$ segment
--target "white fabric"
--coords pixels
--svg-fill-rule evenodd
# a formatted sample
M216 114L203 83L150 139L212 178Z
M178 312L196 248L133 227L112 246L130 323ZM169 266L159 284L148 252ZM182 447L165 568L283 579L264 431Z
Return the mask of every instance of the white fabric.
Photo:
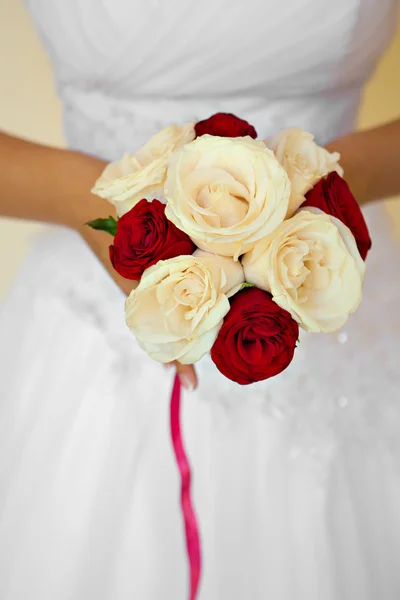
M169 440L168 401L173 374L154 364L140 351L123 323L123 296L76 234L61 230L39 240L0 314L0 600L187 600L187 569L179 500L179 482ZM381 208L373 207L366 211L373 239L363 304L341 333L331 336L304 334L290 369L273 380L242 388L221 377L208 357L199 364L200 389L184 398L184 432L194 472L194 497L201 527L204 567L200 600L398 600L400 594L400 404L398 360L400 344L398 249ZM111 159L136 148L153 132L167 123L206 116L222 108L248 118L264 136L290 124L314 130L321 142L351 129L362 85L388 41L396 18L394 0L261 0L233 1L135 0L29 0L28 4L54 64L59 93L65 104L66 133L71 146Z

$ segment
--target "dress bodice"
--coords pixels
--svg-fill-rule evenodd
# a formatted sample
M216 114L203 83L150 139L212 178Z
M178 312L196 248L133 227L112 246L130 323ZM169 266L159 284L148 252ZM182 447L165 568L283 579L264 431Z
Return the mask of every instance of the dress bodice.
M362 86L390 38L394 23L397 0L261 0L233 2L229 0L169 0L107 0L65 1L26 0L46 48L52 59L59 94L64 104L66 138L71 147L110 159L136 149L156 130L173 122L203 118L218 110L235 112L254 123L261 137L281 128L293 125L310 129L321 143L352 128Z

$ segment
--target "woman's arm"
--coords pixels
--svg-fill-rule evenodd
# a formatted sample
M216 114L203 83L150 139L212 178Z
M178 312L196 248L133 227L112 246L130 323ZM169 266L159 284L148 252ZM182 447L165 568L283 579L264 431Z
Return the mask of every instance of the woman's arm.
M89 217L92 207L103 212L112 209L89 193L95 178L100 174L106 163L101 160L76 152L48 147L13 137L4 133L0 133L0 184L2 192L0 198L0 215L49 222L75 227L84 210Z
M327 145L327 149L331 151L339 151L341 155L341 163L345 172L345 177L359 203L363 204L372 201L386 198L400 194L400 119L390 123L371 129L354 133L335 140Z
M121 278L114 272L106 258L108 251L109 239L106 234L92 231L89 227L84 226L85 222L97 216L106 216L113 213L113 207L90 193L90 189L106 164L101 160L76 152L43 146L0 133L0 216L13 217L64 225L79 231L95 252L117 282L126 292L130 291L129 282Z
M104 161L73 151L51 148L19 139L0 132L0 216L28 219L63 225L78 231L90 246L119 286L128 294L132 288L132 282L120 277L112 267L109 258L110 234L91 229L84 224L93 218L106 217L114 213L113 207L105 201L90 193L92 186L106 165ZM177 368L184 386L192 389L197 384L193 366L177 364Z

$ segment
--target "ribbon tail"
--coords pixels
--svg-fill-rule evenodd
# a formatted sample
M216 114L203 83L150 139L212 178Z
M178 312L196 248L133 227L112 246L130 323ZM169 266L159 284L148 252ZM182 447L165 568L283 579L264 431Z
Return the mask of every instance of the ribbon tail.
M191 474L190 465L187 457L182 438L180 416L181 392L181 387L178 375L176 375L171 396L170 407L170 417L171 435L175 456L181 479L181 506L185 529L187 549L190 573L190 600L196 600L199 586L201 571L201 556L199 528L191 497Z

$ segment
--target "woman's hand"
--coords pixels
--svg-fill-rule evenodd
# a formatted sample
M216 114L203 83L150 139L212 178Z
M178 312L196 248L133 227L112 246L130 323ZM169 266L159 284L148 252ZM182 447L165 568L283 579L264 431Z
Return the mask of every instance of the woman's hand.
M72 214L72 223L74 227L81 235L101 261L112 277L127 296L134 287L134 283L130 280L123 278L113 269L109 256L109 248L111 241L110 234L93 229L84 224L89 220L96 218L105 218L111 215L116 216L114 208L106 201L86 192L88 196L86 202L81 202L73 207ZM195 370L193 365L183 365L176 361L165 366L175 367L179 376L182 386L188 390L194 390L197 386L197 379ZM96 165L90 157L85 157L90 163L91 167L95 172L88 189L89 191L98 177L106 164L98 160Z
M86 202L74 206L72 212L72 223L74 227L81 235L93 250L115 281L127 296L131 292L134 286L133 282L120 276L113 268L109 256L109 248L111 241L110 234L93 229L84 224L89 220L96 218L103 218L107 217L111 214L115 217L115 212L113 207L107 202L87 192L88 197ZM197 385L197 379L194 367L191 365L183 365L176 361L165 366L174 366L178 372L181 383L184 388L188 390L193 390ZM85 157L90 163L91 170L95 171L94 175L87 190L90 190L98 176L99 176L105 165L102 160L94 163L92 158Z

